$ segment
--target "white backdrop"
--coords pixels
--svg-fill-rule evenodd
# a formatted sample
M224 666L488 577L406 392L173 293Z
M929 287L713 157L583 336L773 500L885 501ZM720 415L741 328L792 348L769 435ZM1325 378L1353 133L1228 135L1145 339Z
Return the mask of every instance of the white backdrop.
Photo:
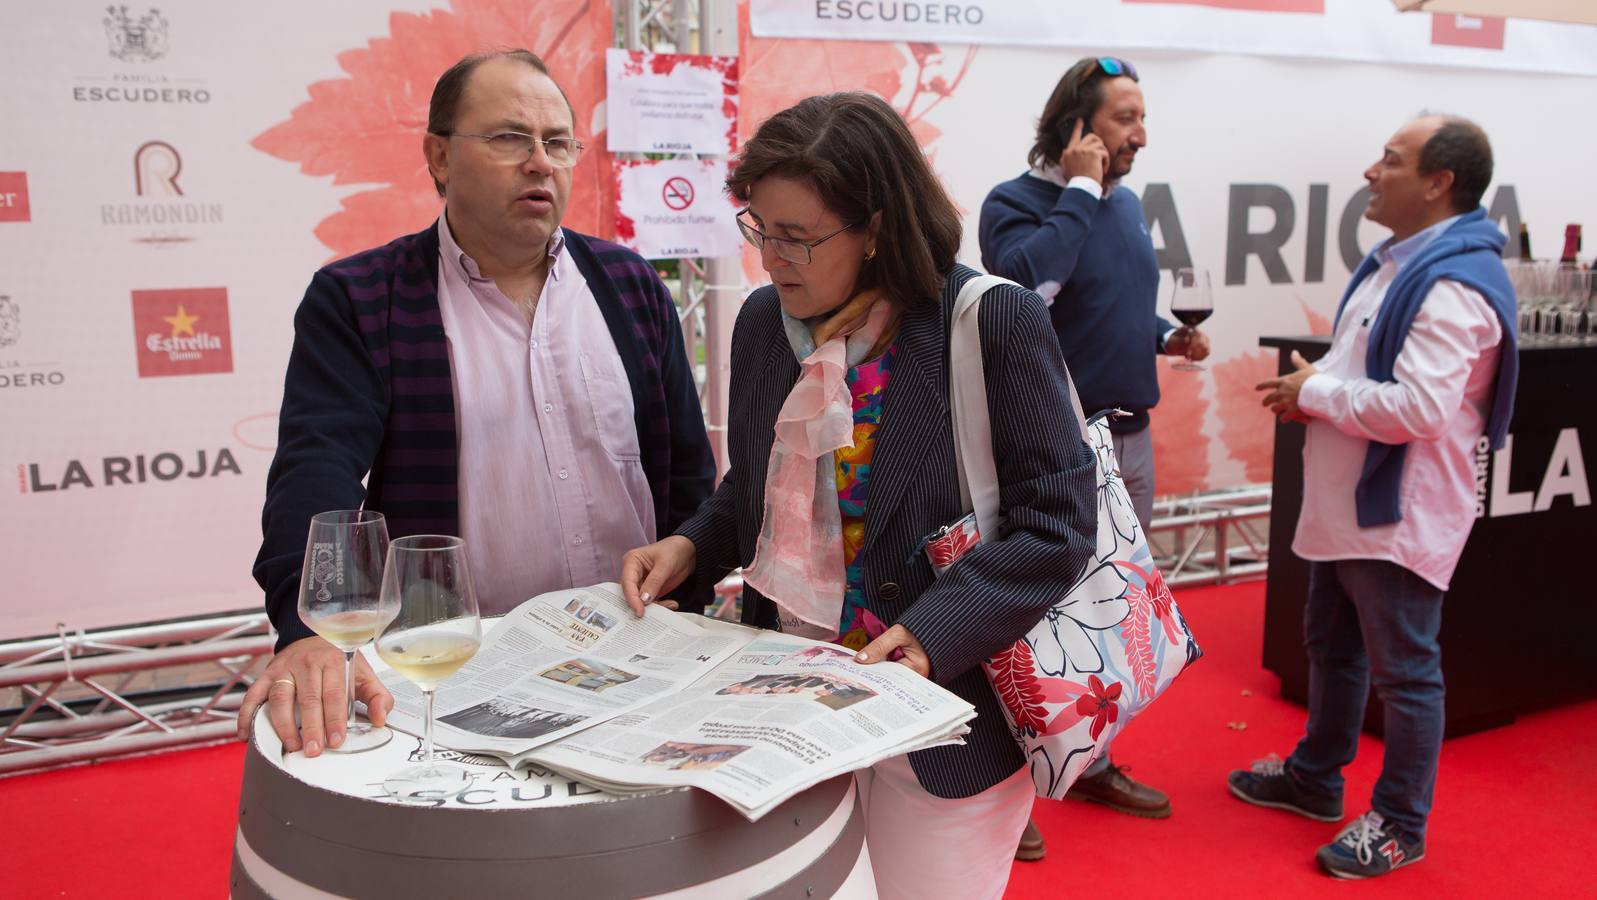
M548 58L578 111L579 136L596 148L581 163L567 222L592 234L613 235L613 181L603 134L604 51L614 35L607 3L585 0L445 0L343 5L286 0L268 9L179 0L159 4L165 28L146 22L145 52L108 38L105 3L75 0L38 6L0 33L0 76L11 85L0 104L0 384L0 453L16 486L0 492L0 639L51 632L55 624L94 627L260 605L250 571L294 308L317 265L426 225L439 209L419 152L427 98L436 75L466 51L524 45ZM1257 255L1246 258L1241 283L1217 288L1216 363L1200 375L1164 372L1165 401L1157 411L1162 488L1180 491L1268 478L1269 425L1245 387L1270 364L1255 348L1260 333L1303 332L1331 311L1347 271L1337 247L1338 222L1363 170L1398 123L1425 106L1475 116L1497 145L1499 185L1512 186L1540 254L1556 254L1565 222L1597 220L1597 186L1588 175L1597 129L1590 114L1591 78L1137 49L1122 44L1092 48L1133 57L1143 74L1151 140L1127 186L1152 200L1166 184L1192 258L1224 281L1233 185L1279 185L1297 219L1280 253L1290 282L1271 283ZM904 111L967 215L971 262L977 209L990 185L1019 173L1042 100L1077 51L748 37L745 5L740 132L745 138L764 116L808 94L840 88L877 90ZM1314 184L1325 185L1324 280L1304 280ZM1250 231L1268 231L1273 214L1252 212ZM127 7L135 31L149 7ZM99 99L134 89L141 102ZM28 216L13 195L25 180ZM1360 226L1363 247L1380 231ZM1242 195L1280 198L1264 187Z

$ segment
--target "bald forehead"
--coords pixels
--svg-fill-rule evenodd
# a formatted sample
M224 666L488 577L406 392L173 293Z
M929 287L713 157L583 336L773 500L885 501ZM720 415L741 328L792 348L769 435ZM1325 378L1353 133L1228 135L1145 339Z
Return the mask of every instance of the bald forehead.
M1419 117L1406 124L1395 133L1388 144L1389 148L1404 150L1416 153L1445 123L1445 118L1434 116Z
M574 128L574 110L554 80L525 61L509 57L496 57L485 61L471 72L462 96L462 117L488 117L491 121L483 122L480 127L510 127L530 133L551 132L572 133Z

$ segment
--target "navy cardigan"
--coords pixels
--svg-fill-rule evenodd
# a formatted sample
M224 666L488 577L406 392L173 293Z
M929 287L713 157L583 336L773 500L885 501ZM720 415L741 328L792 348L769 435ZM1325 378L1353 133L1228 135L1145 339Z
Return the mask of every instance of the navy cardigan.
M365 507L385 513L391 538L420 533L458 534L457 442L452 375L437 295L438 239L436 225L328 266L315 273L295 317L295 337L286 376L276 455L269 471L262 520L263 542L252 572L266 593L266 608L279 634L278 649L313 633L297 617L298 584L309 521L319 511ZM650 264L630 250L566 229L566 245L596 299L621 358L632 392L643 470L652 491L658 535L667 535L691 516L714 487L715 467L677 312L670 294ZM675 594L685 609L701 608L713 585L705 583Z

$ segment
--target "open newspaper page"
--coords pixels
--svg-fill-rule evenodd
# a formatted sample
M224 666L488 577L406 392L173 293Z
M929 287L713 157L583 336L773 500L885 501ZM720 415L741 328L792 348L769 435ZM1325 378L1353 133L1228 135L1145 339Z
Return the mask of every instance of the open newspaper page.
M701 617L680 614L650 605L643 619L634 618L615 583L554 592L529 599L506 615L487 633L477 654L439 688L435 700L435 741L456 751L493 754L515 767L525 752L628 712L696 681L734 653L749 637L737 631L711 631L696 623ZM424 699L416 687L391 670L378 673L396 700L388 723L399 730L420 734Z
M726 800L752 820L803 789L842 772L856 770L895 755L944 743L959 742L975 712L969 703L896 662L860 666L846 649L798 637L763 632L699 681L642 708L523 755L524 759L616 793L676 785L697 786Z

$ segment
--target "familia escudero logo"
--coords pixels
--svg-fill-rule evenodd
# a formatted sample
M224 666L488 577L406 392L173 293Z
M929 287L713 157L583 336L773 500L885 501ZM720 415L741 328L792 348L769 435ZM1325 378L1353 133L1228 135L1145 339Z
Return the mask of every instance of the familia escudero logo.
M59 387L65 383L65 375L58 363L24 356L24 319L22 305L8 294L0 294L0 391L4 391Z
M202 105L211 103L212 96L204 80L186 75L175 77L167 70L173 48L171 23L159 8L131 9L126 5L107 6L99 22L106 44L106 59L112 62L113 68L75 75L72 93L73 102L152 105Z

